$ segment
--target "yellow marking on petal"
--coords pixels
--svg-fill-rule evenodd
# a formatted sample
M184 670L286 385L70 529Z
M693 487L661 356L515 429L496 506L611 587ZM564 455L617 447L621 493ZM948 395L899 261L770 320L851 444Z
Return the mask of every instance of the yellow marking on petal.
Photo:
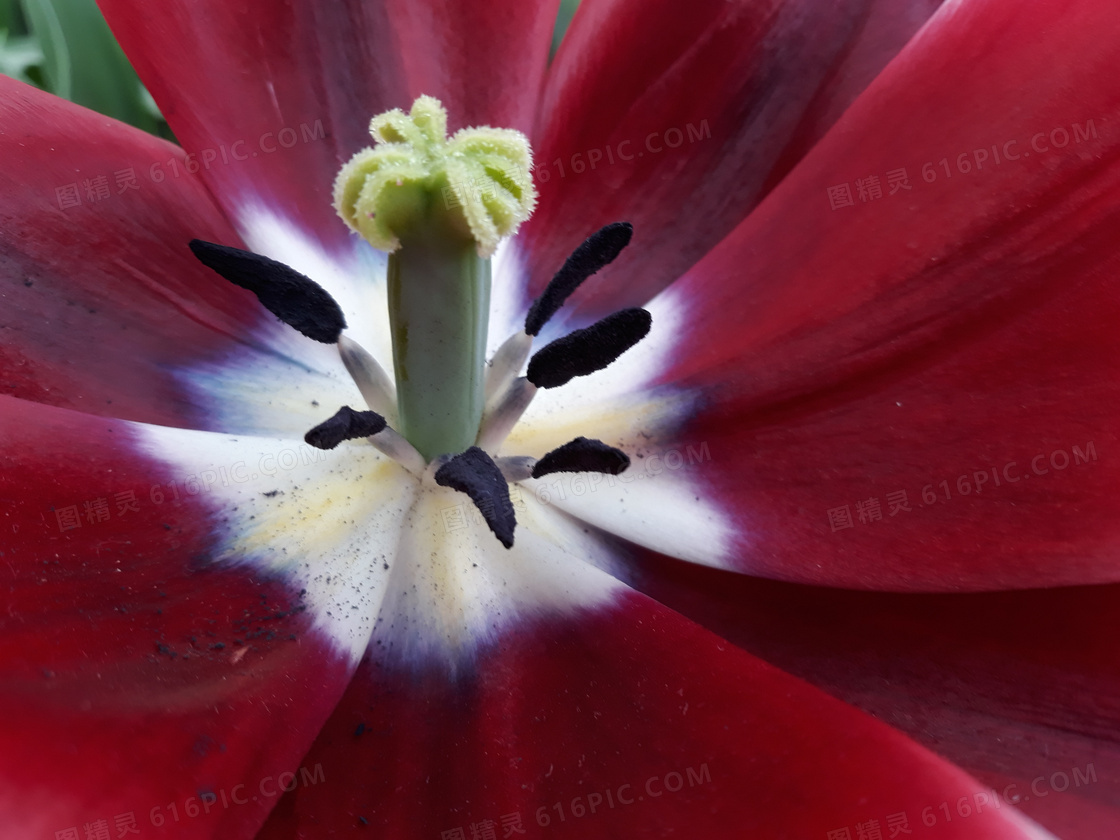
M352 540L361 526L378 519L382 509L391 509L399 505L404 491L417 482L397 464L362 444L352 444L346 467L333 473L321 468L316 471L315 481L286 486L274 497L257 501L252 505L254 518L237 533L227 552L232 556L253 556L265 558L273 570L283 571L299 558L331 551ZM330 452L324 462L337 461L337 456Z
M464 493L426 483L407 515L395 569L379 615L374 650L390 662L416 664L445 661L452 671L469 663L479 651L503 638L506 627L551 613L562 614L608 602L622 586L591 564L606 561L609 555L600 539L557 511L518 495L513 500L519 522L513 547L508 550L498 543Z
M612 445L622 445L626 448L665 428L672 428L682 410L692 401L684 395L654 395L649 393L613 400L608 403L574 408L567 412L540 416L527 413L515 427L500 449L500 455L526 455L540 459L548 452L580 436L588 436L588 429L594 429L594 437Z

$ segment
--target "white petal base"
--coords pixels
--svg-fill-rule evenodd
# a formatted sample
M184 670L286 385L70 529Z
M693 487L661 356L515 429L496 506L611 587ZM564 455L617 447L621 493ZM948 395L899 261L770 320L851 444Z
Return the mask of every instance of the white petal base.
M444 487L426 486L409 512L397 562L372 641L376 658L394 667L408 667L443 660L455 671L469 666L477 650L497 641L516 622L608 604L623 585L592 564L609 564L614 553L602 539L559 512L528 498L518 505L514 546L507 551L489 530L466 495Z
M264 572L284 574L294 588L306 590L303 603L314 618L314 623L356 662L366 649L394 565L406 515L420 487L412 475L365 442L327 452L290 439L247 437L138 425L146 453L168 464L181 477L180 493L199 487L196 500L205 505L215 526L213 556L216 562L247 563Z
M607 368L559 388L539 390L520 421L500 448L502 456L527 455L537 458L579 436L593 437L625 451L631 458L631 466L623 475L556 474L524 484L538 498L606 531L653 550L696 563L730 569L731 550L737 532L728 515L711 501L700 480L713 455L705 441L668 442L694 410L694 395L656 384L673 357L677 339L686 330L687 306L670 287L647 305L654 322L649 336Z
M509 551L497 542L466 495L420 480L364 442L353 441L327 452L287 439L233 436L136 424L146 454L170 465L185 496L194 487L215 525L214 561L248 564L264 572L284 574L294 588L305 590L303 603L314 617L314 624L356 663L369 648L377 658L399 669L445 666L451 673L469 667L478 650L493 641L515 621L607 604L622 585L602 570L612 563L614 552L606 540L553 509L521 494L518 498L515 546Z

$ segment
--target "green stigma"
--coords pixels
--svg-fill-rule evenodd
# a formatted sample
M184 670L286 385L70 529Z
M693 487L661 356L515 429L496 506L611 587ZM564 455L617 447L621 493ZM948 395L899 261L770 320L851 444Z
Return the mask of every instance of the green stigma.
M369 128L376 146L359 151L341 170L334 184L334 205L341 218L375 247L392 254L411 232L436 225L475 242L479 257L491 257L502 237L512 235L531 214L536 204L536 192L531 179L532 158L528 139L516 130L485 127L465 128L447 138L447 111L434 97L420 96L407 114L397 108L372 118Z

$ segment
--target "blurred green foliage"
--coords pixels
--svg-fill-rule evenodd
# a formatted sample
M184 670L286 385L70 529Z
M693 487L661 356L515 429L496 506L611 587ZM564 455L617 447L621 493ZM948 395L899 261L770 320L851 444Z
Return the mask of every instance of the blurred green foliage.
M86 107L166 138L173 139L167 125L113 36L94 0L0 0L0 73L37 86ZM579 0L561 0L552 43L552 53L556 51L579 4Z
M18 9L15 0L0 0L0 30L8 30L12 28L15 17L18 13Z
M142 85L93 0L22 0L23 13L32 33L38 38L43 53L42 74L47 87L54 93L86 107L151 132L157 129L157 117L145 103Z
M564 36L579 5L580 0L561 0L552 41L551 54L555 55Z
M34 84L36 80L33 74L43 61L43 55L37 39L28 34L26 25L22 15L18 0L0 0L0 73Z
M0 72L34 85L86 107L155 134L170 138L170 131L112 34L94 0L0 0Z

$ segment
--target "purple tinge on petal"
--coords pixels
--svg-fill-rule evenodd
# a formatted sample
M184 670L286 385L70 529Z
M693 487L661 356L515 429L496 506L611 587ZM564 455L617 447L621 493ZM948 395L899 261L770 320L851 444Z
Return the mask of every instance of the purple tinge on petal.
M0 330L0 392L89 413L175 426L206 427L212 407L187 391L173 373L180 367L228 359L233 352L263 361L275 355L258 335L270 318L249 293L235 288L195 261L186 244L195 236L235 244L239 239L203 185L184 170L184 154L178 147L0 75L0 219L0 287L3 303Z

